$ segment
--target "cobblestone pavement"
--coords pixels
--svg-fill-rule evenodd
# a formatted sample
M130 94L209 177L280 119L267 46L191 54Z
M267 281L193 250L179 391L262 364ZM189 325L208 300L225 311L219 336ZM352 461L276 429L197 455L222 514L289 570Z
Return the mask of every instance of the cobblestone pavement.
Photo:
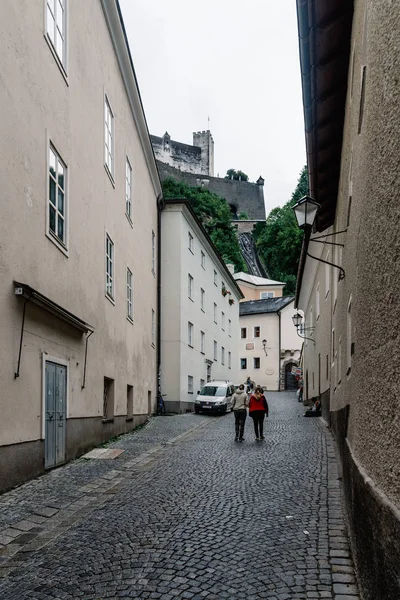
M303 408L293 393L269 394L270 416L266 424L266 442L255 443L251 420L247 419L244 444L235 444L233 415L218 417L191 415L155 418L142 430L123 437L109 446L126 450L117 460L77 460L0 497L0 599L5 600L38 600L71 599L98 600L126 598L195 599L247 599L268 598L272 600L324 598L339 600L358 600L357 589L343 519L340 490L333 442L328 431L319 420L302 418Z

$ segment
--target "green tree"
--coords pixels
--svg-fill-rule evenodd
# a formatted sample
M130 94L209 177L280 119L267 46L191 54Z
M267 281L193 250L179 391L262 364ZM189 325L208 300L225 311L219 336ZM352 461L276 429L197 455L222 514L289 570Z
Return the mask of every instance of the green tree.
M247 213L245 212L240 212L238 218L239 216L239 220L248 220L249 218Z
M232 215L227 202L221 197L211 192L206 188L202 187L192 187L177 181L172 178L168 178L162 184L165 199L172 198L179 198L188 200L207 233L211 238L219 253L225 262L234 264L236 271L247 271L240 249L236 232L231 223Z
M248 175L243 172L244 171L232 169L228 169L227 173L226 174L225 179L231 179L244 181L248 181Z
M303 236L303 232L298 227L292 207L299 199L308 193L308 174L306 165L302 170L295 190L290 200L282 207L276 207L269 214L265 223L259 224L255 228L254 233L258 253L268 272L270 278L287 283L284 289L285 295L295 294L297 272Z

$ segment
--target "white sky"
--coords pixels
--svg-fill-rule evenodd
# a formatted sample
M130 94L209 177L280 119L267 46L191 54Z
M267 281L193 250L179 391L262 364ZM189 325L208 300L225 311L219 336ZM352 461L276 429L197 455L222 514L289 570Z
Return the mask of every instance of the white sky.
M253 182L261 175L266 179L264 191L267 212L275 206L284 204L294 191L300 171L305 163L304 128L301 95L296 12L296 0L202 0L196 3L192 0L120 0L121 7L150 132L161 137L167 129L173 139L192 145L192 132L208 129L208 115L215 144L215 175L224 176L228 168L242 169Z

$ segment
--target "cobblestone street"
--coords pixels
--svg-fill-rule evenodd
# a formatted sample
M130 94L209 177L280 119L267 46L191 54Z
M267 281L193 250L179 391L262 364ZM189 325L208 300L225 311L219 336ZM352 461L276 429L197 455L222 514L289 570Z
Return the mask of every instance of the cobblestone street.
M268 598L272 600L326 598L345 600L358 598L341 507L341 497L333 442L329 432L319 420L302 418L304 409L293 393L269 394L270 416L266 423L265 442L255 443L251 420L247 418L244 444L234 443L234 415L218 417L191 415L153 418L144 429L127 435L109 446L126 450L115 460L77 460L0 497L0 599L15 600L142 598L245 599Z

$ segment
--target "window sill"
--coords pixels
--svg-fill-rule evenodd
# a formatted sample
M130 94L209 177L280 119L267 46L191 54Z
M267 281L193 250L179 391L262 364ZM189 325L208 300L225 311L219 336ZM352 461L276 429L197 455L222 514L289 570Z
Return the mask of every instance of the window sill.
M154 278L156 277L156 274L153 268L151 271L151 272Z
M106 293L105 292L105 296L110 303L114 306L116 306L115 301L111 296Z
M110 418L103 418L102 421L103 424L110 423L114 423L114 417Z
M193 256L194 254L194 252L193 251L189 246L188 249Z
M133 230L133 222L131 218L128 214L129 213L125 213L125 215L129 224L130 224L130 225Z
M133 318L132 318L128 316L126 318L128 322L132 325L134 324Z
M133 422L134 419L133 416L132 417L128 417L126 418L126 422Z
M57 239L53 234L48 231L46 231L46 236L58 249L62 254L68 258L69 258L69 252L67 248L60 242Z
M201 310L204 314L205 312L205 311L202 307Z
M44 37L47 44L52 54L60 72L67 86L69 87L68 77L67 73L58 56L53 46L46 33L43 33Z
M155 348L155 343L153 342L152 341L151 345L154 350Z
M347 370L346 375L348 377L350 376L351 372L351 368L350 366Z
M190 344L188 344L188 346L189 348L194 349L194 347Z
M194 302L193 297L192 299L189 295L188 298L191 302Z
M204 355L205 355L205 352L201 351L201 354Z
M201 265L202 268L205 272L205 266Z
M193 392L189 391L188 390L188 394L193 395Z
M107 165L104 162L104 167L107 174L109 178L114 189L115 189L115 183L114 178Z
M218 284L214 282L214 284L217 288L218 286Z

